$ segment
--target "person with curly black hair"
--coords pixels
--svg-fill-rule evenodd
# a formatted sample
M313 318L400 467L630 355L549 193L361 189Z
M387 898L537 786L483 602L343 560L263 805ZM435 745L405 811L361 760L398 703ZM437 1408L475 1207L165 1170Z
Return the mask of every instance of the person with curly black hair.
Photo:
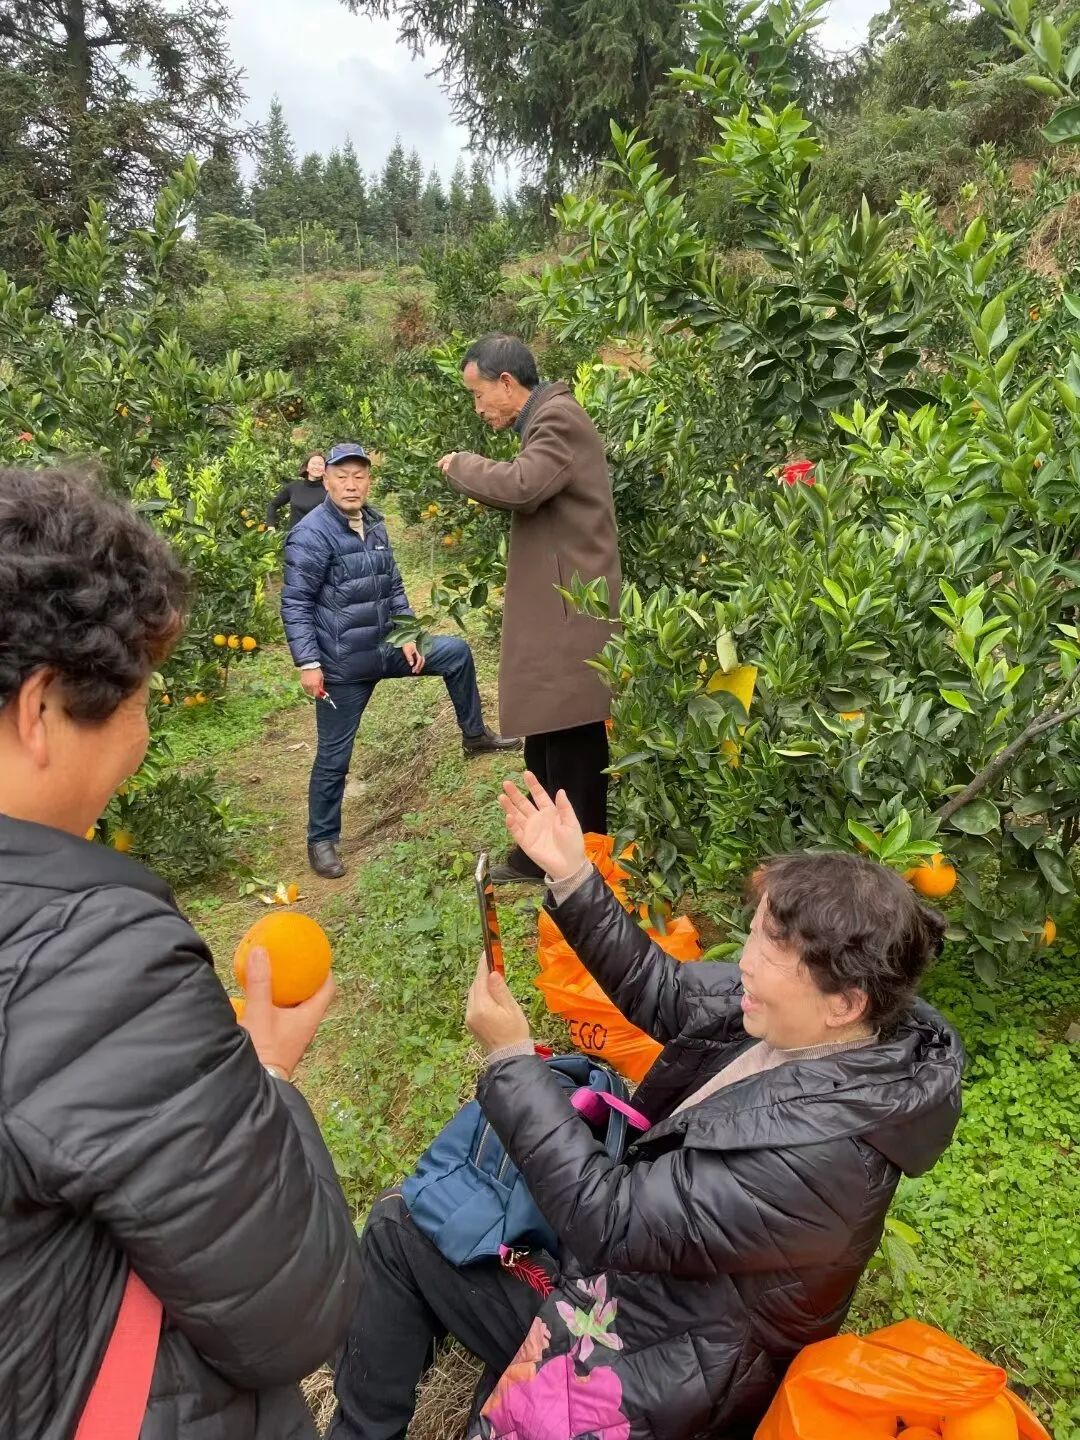
M358 1262L351 1216L313 1117L289 1078L332 1000L332 980L306 1004L284 1011L272 1005L268 956L252 953L244 1022L238 1025L206 947L180 914L166 885L127 856L85 839L115 791L141 764L148 742L149 681L182 630L188 582L168 546L135 511L77 472L0 470L0 1314L7 1317L0 1352L0 1435L27 1440L83 1435L87 1417L116 1400L103 1361L125 1355L120 1388L141 1414L140 1440L298 1440L316 1433L296 1383L336 1351L358 1300ZM129 1433L111 1422L89 1432L121 1440ZM119 1342L118 1316L138 1339Z

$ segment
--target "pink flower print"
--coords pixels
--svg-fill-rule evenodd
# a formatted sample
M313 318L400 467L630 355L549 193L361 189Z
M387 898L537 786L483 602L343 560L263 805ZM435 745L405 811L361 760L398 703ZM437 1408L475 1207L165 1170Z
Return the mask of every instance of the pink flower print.
M532 1379L508 1386L496 1404L490 1401L483 1414L494 1425L496 1436L513 1436L517 1440L563 1440L567 1435L598 1434L609 1440L630 1440L630 1426L622 1412L622 1386L618 1375L606 1366L598 1367L586 1376L578 1376L571 1356L566 1355L547 1361Z
M541 1361L550 1343L551 1335L547 1326L537 1316L517 1353L501 1377L481 1413L488 1418L492 1410L500 1405L507 1391L514 1386L532 1381L536 1375Z
M565 1302L557 1302L556 1309L569 1331L578 1341L570 1353L583 1362L588 1360L597 1344L614 1351L622 1350L622 1340L611 1330L617 1314L618 1301L607 1301L607 1277L602 1275L591 1283L583 1286L586 1292L595 1299L596 1303L588 1313Z

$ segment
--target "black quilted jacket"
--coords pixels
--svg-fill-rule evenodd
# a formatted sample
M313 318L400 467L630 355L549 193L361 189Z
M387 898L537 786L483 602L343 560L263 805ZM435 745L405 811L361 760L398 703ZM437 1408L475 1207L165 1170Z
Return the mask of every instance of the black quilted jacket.
M297 1091L268 1077L235 1019L203 944L178 912L164 884L124 856L46 828L0 818L0 1436L7 1440L70 1440L111 1334L130 1265L164 1304L166 1318L142 1440L307 1440L315 1431L295 1383L330 1357L345 1335L359 1290L352 1220L314 1120Z
M517 1440L568 1440L585 1435L613 1440L683 1440L750 1436L798 1349L839 1331L860 1275L877 1247L899 1177L928 1171L948 1145L960 1112L962 1053L958 1039L938 1013L920 1002L893 1037L865 1049L786 1066L742 1080L678 1116L672 1110L752 1043L743 1031L737 966L705 963L679 965L652 943L596 875L552 914L567 939L624 1015L666 1046L633 1100L655 1123L615 1165L538 1058L519 1057L496 1064L480 1082L479 1101L561 1243L562 1275L524 1350L490 1405L480 1433Z

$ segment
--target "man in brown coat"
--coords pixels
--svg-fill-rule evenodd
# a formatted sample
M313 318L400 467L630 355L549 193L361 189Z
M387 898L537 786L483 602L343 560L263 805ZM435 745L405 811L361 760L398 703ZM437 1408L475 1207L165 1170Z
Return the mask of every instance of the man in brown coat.
M445 455L438 465L454 489L479 503L512 512L500 666L500 716L503 733L525 736L525 762L550 793L565 790L586 831L606 833L609 692L599 675L584 662L598 655L611 633L611 626L576 613L558 592L577 577L586 582L606 577L614 611L617 607L621 575L613 500L603 441L566 383L540 383L534 356L519 339L494 334L476 342L463 357L463 383L472 394L477 414L496 431L513 427L521 438L521 450L514 461L496 462L470 452ZM517 848L492 874L503 882L541 879L536 866Z

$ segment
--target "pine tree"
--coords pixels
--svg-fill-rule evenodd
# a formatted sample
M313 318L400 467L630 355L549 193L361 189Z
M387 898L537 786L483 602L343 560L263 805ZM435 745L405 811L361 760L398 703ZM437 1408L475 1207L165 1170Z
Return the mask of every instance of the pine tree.
M317 152L311 152L305 156L299 168L296 185L296 192L300 218L309 223L316 221L331 226L328 210L323 159Z
M491 223L498 217L498 206L489 185L484 164L479 158L473 162L469 179L467 210L467 221L470 231Z
M250 213L248 197L233 150L225 141L215 146L211 155L201 168L199 188L195 206L195 214L200 233L205 220L212 215L222 215L239 219L248 217Z
M91 198L104 202L110 220L121 227L144 223L163 184L189 153L207 160L218 146L243 148L254 138L249 128L238 123L244 99L241 73L230 59L227 46L228 13L222 0L181 5L149 0L0 0L0 264L21 279L32 279L40 259L39 225L48 223L64 236L83 226Z
M272 101L268 120L258 154L258 166L252 190L252 203L254 218L271 238L293 233L297 229L301 218L300 207L299 180L292 140L279 99L275 96Z
M433 168L428 177L420 202L421 237L425 244L441 238L447 225L447 214L448 200L438 170Z
M450 233L458 238L464 236L469 228L469 180L464 160L460 158L452 175L447 204L447 217Z

